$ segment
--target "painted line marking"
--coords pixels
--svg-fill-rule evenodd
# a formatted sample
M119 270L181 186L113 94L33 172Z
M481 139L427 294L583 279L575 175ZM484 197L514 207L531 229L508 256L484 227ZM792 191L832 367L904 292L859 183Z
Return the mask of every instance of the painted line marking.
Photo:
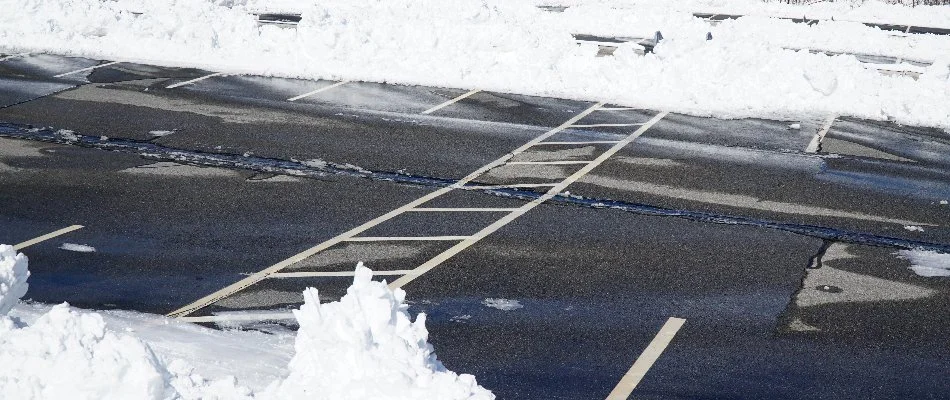
M251 322L289 320L296 320L292 312L281 312L279 313L240 313L220 315L196 317L182 317L176 318L180 321L192 323L204 323L227 322Z
M630 395L675 336L686 321L680 318L669 318L654 338L640 355L627 373L622 378L615 387L604 400L626 400Z
M451 191L452 187L445 187L391 211L339 235L281 261L245 278L178 309L168 314L169 317L182 317L242 290L289 266L306 259L324 250L342 242L358 234L393 218L408 210Z
M0 62L5 61L16 58L28 56L33 53L25 52L27 53L21 53L8 55L6 56L0 57Z
M620 141L575 141L577 142L563 141L558 142L552 141L542 142L535 145L579 145L602 144L615 144Z
M399 288L410 282L434 268L453 256L509 223L537 206L559 194L570 185L611 157L621 149L639 137L668 114L668 112L660 112L649 121L615 145L601 154L593 161L551 188L548 192L505 216L473 235L448 249L414 269L411 273L403 276L390 284L390 288Z
M817 153L824 138L829 131L838 115L831 115L825 120L823 125L817 134L813 138L808 145L805 150L806 153Z
M586 124L572 125L571 128L585 128L606 127L624 127L639 126L644 125L641 123L606 123L602 124Z
M908 25L905 31L905 34L908 34L910 31L912 27L913 26Z
M621 111L634 110L638 110L637 108L627 107L603 107L598 110L599 111Z
M119 61L115 61L101 64L68 72L59 74L53 77L58 78L73 74L87 71L116 64L121 63Z
M297 263L393 218L456 189L460 189L486 172L503 164L514 156L523 152L538 143L547 139L588 115L605 103L599 102L579 113L562 124L533 139L498 159L481 167L450 186L439 189L330 239L270 266L241 280L203 297L168 314L169 317L182 317L242 290L293 264Z
M85 226L79 225L73 225L32 239L31 239L15 245L13 246L14 250L20 250L27 247L50 239L82 228Z
M551 187L557 185L554 183L546 183L544 184L518 184L496 185L475 185L462 187L461 189L468 190L487 190L504 189L527 188Z
M350 242L367 242L390 241L457 241L466 239L469 236L423 236L421 237L353 237L343 240Z
M584 164L588 164L593 161L558 161L511 161L506 164L509 165L567 165Z
M302 271L300 272L280 272L269 275L269 278L285 279L288 278L301 278L324 277L352 277L355 275L355 271ZM409 270L401 270L379 271L373 271L373 276L383 276L404 275L410 272Z
M448 101L442 103L426 110L420 114L430 114L443 108L453 104L468 97L477 93L481 90L472 90L461 95Z
M515 210L518 208L416 208L406 211L413 212L510 212Z
M213 77L225 75L225 73L221 72L217 72L204 76L186 81L170 85L165 88L172 89L183 86L198 82Z
M337 87L345 84L350 82L348 81L341 81L312 91L287 99L287 100L292 102L300 99L320 93Z

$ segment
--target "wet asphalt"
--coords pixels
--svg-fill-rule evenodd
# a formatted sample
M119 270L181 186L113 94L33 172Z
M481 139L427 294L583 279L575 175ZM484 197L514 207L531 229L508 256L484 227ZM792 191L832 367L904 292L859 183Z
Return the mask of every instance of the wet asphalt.
M831 126L817 154L805 151L827 116L804 116L796 121L720 120L671 114L569 188L566 197L534 209L406 286L411 313L427 312L431 343L448 369L474 374L502 399L603 399L670 316L687 322L633 393L634 398L946 398L950 326L948 277L919 277L897 253L912 244L934 249L949 248L950 194L950 134L936 130L841 118ZM412 184L412 178L428 177L451 183L592 106L590 102L480 92L429 115L421 112L467 91L351 82L293 102L286 99L336 83L244 76L216 77L172 89L167 87L211 72L123 63L57 78L58 74L97 65L100 61L40 55L0 61L0 152L0 243L17 243L75 223L86 227L28 248L31 300L99 309L118 308L167 313L438 188L433 182ZM452 244L436 241L341 244L291 267L290 271L347 271L360 259L376 270L412 269ZM200 316L244 310L283 310L300 305L302 287L317 286L325 302L341 297L349 278L271 278L199 311ZM367 236L470 235L501 216L493 213L408 213L372 229ZM557 181L580 167L575 165L500 166L478 180L486 184ZM432 202L431 207L520 207L533 194L528 192L456 191ZM107 145L145 143L195 158L217 153L246 156L247 164L195 165ZM609 144L539 146L518 156L520 161L590 160ZM552 141L617 141L637 126L571 128L554 135ZM653 110L595 111L578 124L639 124L658 113ZM29 127L67 129L90 139L82 145L51 143ZM262 170L281 159L313 166L306 178ZM505 311L482 305L487 298L517 299L523 307ZM65 243L90 245L97 251L84 254L59 248ZM809 235L774 227L778 225L833 233ZM322 168L322 160L358 173ZM395 183L376 173L407 177ZM624 205L614 209L589 206L598 203ZM848 241L858 233L871 242Z

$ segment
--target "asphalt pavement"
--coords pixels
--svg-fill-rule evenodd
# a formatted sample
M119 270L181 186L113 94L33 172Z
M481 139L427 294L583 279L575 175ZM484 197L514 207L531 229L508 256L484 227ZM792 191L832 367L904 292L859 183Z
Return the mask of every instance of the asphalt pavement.
M761 119L719 120L590 102L468 90L349 82L311 81L241 75L45 55L29 55L0 61L0 243L16 244L74 225L83 226L24 248L31 266L29 299L96 309L130 309L196 319L214 326L260 329L294 324L280 316L301 303L303 287L316 286L325 302L342 297L356 262L361 261L407 291L412 313L426 312L431 343L448 369L472 374L502 399L606 399L671 318L685 320L633 390L630 398L945 398L948 392L950 278L919 276L897 252L914 248L950 252L950 134L937 130L817 114L783 122Z

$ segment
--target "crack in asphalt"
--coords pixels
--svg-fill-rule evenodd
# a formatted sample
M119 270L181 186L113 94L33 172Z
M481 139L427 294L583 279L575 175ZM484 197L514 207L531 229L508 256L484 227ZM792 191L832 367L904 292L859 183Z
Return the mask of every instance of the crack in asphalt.
M238 169L318 179L328 174L337 174L405 184L432 187L444 187L454 185L458 180L408 174L399 172L371 171L350 165L327 162L316 163L261 157L249 154L243 155L216 153L170 148L148 141L108 138L70 133L66 134L52 128L38 128L28 125L0 122L0 137L70 145L139 155L144 158L160 161L171 161L198 166ZM830 241L903 249L918 249L950 253L950 244L933 243L814 225L787 223L763 219L678 209L672 209L632 202L592 198L569 194L560 194L548 201L558 204L604 209L612 209L650 216L675 217L697 222L732 225L752 226L783 231ZM485 189L479 191L497 196L530 201L542 197L543 193L513 188ZM484 185L472 180L471 185Z

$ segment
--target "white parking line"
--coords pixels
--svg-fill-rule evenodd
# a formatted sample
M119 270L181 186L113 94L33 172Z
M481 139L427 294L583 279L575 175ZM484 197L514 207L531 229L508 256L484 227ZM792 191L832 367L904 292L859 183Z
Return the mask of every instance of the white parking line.
M667 115L667 112L660 112L637 130L601 154L593 161L551 188L548 192L498 220L492 224L414 269L411 273L403 276L390 284L390 288L399 288L410 282L439 265L456 254L467 248L544 202L559 194L570 185L611 157L622 148L637 138Z
M172 89L183 86L198 82L209 78L224 75L226 74L222 72L218 72L190 80L170 85L165 88Z
M570 126L573 128L583 128L606 127L624 127L639 126L644 125L641 123L606 123L602 124L585 124L581 125L581 124Z
M507 163L507 165L566 165L587 164L593 161L582 161L580 160L576 161L556 160L551 161L512 161Z
M637 359L631 368L622 378L606 398L605 400L626 400L662 353L685 322L685 319L675 318L669 318L655 337Z
M53 77L58 78L73 74L87 71L116 64L121 63L118 61L110 62L93 66L72 71L64 73L58 74Z
M269 278L301 278L324 277L350 277L355 276L355 271L301 271L299 272L278 272L270 275ZM375 276L381 276L404 275L411 271L405 270L375 271L374 269L373 274Z
M350 242L368 242L391 241L457 241L466 239L469 236L429 236L427 237L353 237L343 240Z
M201 298L168 314L172 317L182 317L242 290L289 266L306 259L318 253L419 206L454 190L459 189L488 171L501 165L516 155L547 139L581 119L603 105L600 101L574 116L564 123L535 138L509 153L481 167L450 186L439 189L330 239L268 267L239 281Z
M824 122L823 126L816 134L805 149L805 152L810 153L817 153L820 147L821 143L835 121L838 115L830 115Z
M312 91L293 97L292 97L287 100L292 102L303 98L329 90L350 82L348 81L341 81Z
M476 89L477 90L472 90L450 100L435 106L422 112L421 114L430 114L441 109L457 102L481 91Z
M24 248L47 240L82 228L84 227L81 225L73 225L32 239L31 239L15 245L13 246L14 250L20 250Z

